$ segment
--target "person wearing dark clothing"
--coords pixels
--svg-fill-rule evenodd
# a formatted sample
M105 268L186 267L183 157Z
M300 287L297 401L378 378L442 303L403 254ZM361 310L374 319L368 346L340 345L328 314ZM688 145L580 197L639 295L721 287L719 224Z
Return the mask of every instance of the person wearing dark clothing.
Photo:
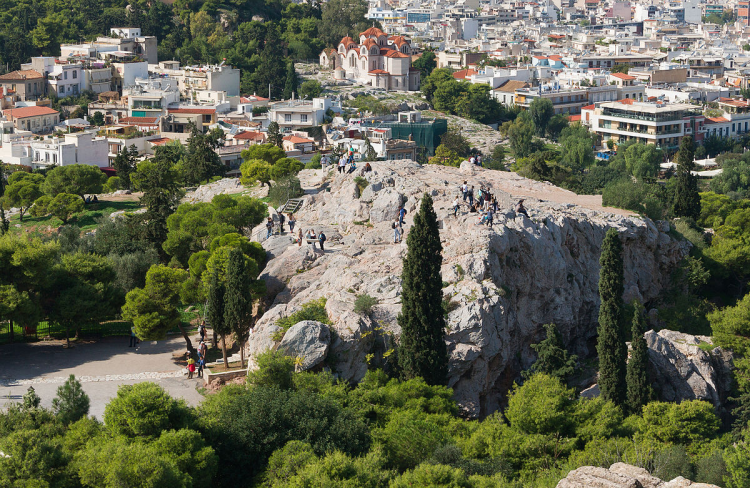
M131 331L130 342L129 347L133 347L137 345L138 341L137 337L135 333L135 328L133 327L131 327Z
M283 232L283 229L286 218L283 213L279 213L279 224L280 232Z
M494 214L491 208L487 213L486 218L487 225L492 229L493 223Z
M523 204L524 200L525 199L521 199L517 204L515 210L516 214L522 214L529 218L529 217L528 213Z
M403 226L403 221L405 216L407 212L403 207L402 205L401 207L400 205L398 215L399 213L399 225L402 226Z
M372 168L369 162L367 162L364 167L363 170L363 172L371 172L372 170Z
M472 185L468 193L469 205L472 206L474 205L474 188Z
M321 250L324 251L324 243L326 240L327 239L323 231L321 231L318 235L318 239L320 246Z
M288 221L289 229L290 233L292 233L295 225L296 223L296 221L293 214L290 213L289 216Z

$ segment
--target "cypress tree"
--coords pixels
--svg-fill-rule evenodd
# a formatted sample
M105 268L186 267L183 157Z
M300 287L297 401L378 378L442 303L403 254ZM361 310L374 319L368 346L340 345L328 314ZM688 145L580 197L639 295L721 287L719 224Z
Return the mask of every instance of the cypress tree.
M603 240L600 259L600 273L599 288L600 302L597 350L599 358L599 386L602 397L606 400L610 400L619 405L623 404L626 391L625 383L627 351L621 327L623 283L622 245L617 230L610 229Z
M252 303L250 285L250 277L246 268L245 257L240 249L236 248L229 253L226 274L226 290L224 298L224 321L234 334L240 348L241 365L244 369L244 346L249 334L252 310Z
M647 368L648 364L648 351L646 342L644 336L646 326L643 314L643 307L637 302L632 323L632 336L631 345L632 349L630 359L627 364L626 378L627 390L627 403L628 409L631 414L640 414L643 406L647 403L650 396L650 386L648 382Z
M677 185L675 191L673 206L673 212L676 217L690 217L696 220L700 215L700 211L701 207L697 181L697 177L690 172L695 169L694 158L694 148L692 136L685 136L680 144L680 148L675 157L677 165Z
M293 93L298 93L298 78L292 61L288 61L286 68L286 79L284 88L283 93L283 98L287 99L291 99Z
M398 355L398 361L404 380L420 376L430 385L446 385L448 368L448 355L444 338L445 320L442 303L442 280L440 272L442 263L442 250L436 214L433 207L433 200L427 193L422 198L420 208L414 219L414 223L407 238L407 254L403 261L402 282L402 310L398 317L401 333Z
M280 148L282 147L283 142L283 138L280 132L279 126L277 122L271 122L268 127L267 134L268 143L272 144Z
M228 370L228 365L226 347L226 337L232 330L228 328L224 318L224 306L225 286L219 279L218 270L214 269L210 279L207 294L207 304L206 317L209 324L217 334L219 334L222 340L222 346L224 365Z

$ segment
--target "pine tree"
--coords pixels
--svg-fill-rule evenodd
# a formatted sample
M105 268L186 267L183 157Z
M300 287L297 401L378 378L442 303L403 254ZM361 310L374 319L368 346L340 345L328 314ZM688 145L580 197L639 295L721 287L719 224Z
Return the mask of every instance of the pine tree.
M647 370L648 362L648 351L646 342L644 337L644 333L646 328L643 313L643 307L637 302L632 323L632 337L631 342L632 350L630 358L627 364L626 378L627 390L627 403L628 409L631 414L640 414L643 406L647 403L650 396L650 386L648 380Z
M546 324L543 326L546 331L546 338L537 344L530 345L537 353L537 359L528 372L524 372L524 377L529 377L536 373L543 373L557 378L564 382L574 372L577 359L577 355L569 355L568 351L563 348L562 340L555 324Z
M57 389L57 396L53 400L52 405L56 415L64 424L70 424L86 416L89 412L90 402L88 395L83 390L80 382L71 374L66 382Z
M226 275L226 290L224 298L224 321L233 332L240 347L241 365L244 369L244 345L248 338L252 313L252 299L250 285L250 277L246 268L245 257L240 249L236 248L229 253Z
M597 351L599 358L599 386L603 399L612 401L618 405L623 405L626 388L625 380L627 351L622 331L621 321L622 313L623 276L622 245L617 230L610 229L603 240L600 259L600 274L599 287L600 303Z
M268 142L280 148L282 147L283 139L280 133L279 126L277 122L271 122L268 127L267 134Z
M225 285L219 280L218 271L215 269L212 274L209 283L207 294L207 303L206 318L208 323L221 338L224 366L228 369L227 353L226 346L226 336L231 333L231 328L228 327L224 319L224 307Z
M442 263L442 250L436 214L434 210L432 198L426 193L422 199L420 209L414 218L414 222L407 239L407 254L403 261L402 282L402 310L398 317L401 333L398 355L398 360L402 375L406 379L421 377L430 385L445 385L447 380L448 362L447 349L444 340L445 320L442 303L442 280L440 272Z
M697 177L690 172L695 169L694 158L694 148L692 136L685 136L680 144L680 148L675 157L677 165L677 183L673 205L673 212L676 217L690 217L696 220L700 215L701 207L697 181Z
M283 99L291 99L293 93L298 93L298 78L292 61L288 61L286 68L286 80L283 93Z
M377 160L377 153L375 150L366 134L365 134L364 138L365 148L364 154L362 160L366 162L371 161Z

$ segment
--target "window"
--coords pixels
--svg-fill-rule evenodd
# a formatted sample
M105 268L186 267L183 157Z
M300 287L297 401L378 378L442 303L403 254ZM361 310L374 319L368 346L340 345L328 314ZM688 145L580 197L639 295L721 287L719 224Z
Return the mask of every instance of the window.
M64 79L66 80L68 79L68 75L67 71L64 71Z
M291 122L291 114L286 114L284 116L285 118L285 122Z
M72 78L73 76L73 79L76 79L77 77L77 71L73 71L72 75L73 74Z
M303 114L299 117L301 117L301 122L306 122L308 121L308 117L307 114Z

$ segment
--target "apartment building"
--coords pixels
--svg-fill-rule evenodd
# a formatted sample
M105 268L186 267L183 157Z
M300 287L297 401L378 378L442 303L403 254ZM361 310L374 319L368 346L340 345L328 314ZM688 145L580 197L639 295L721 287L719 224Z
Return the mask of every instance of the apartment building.
M0 159L9 164L15 164L29 166L33 169L41 169L53 166L62 166L74 164L85 164L100 167L109 166L107 150L107 140L103 138L96 138L93 132L79 132L66 135L62 138L46 139L39 141L26 138L19 138L5 142L0 148Z
M705 127L706 131L706 137L712 136L734 138L750 132L750 101L727 98L720 98L717 102L725 114L720 117L710 117L706 119Z
M31 107L10 108L3 111L3 114L8 121L12 122L16 130L21 131L29 131L33 133L42 133L51 132L54 126L58 124L60 120L60 116L59 112L48 107L40 106L29 106Z
M149 66L149 72L153 75L170 77L177 80L179 89L182 95L188 98L192 98L194 93L201 90L220 91L226 92L226 97L234 97L239 96L240 78L240 70L224 64L216 65L194 66L181 68L178 61L169 61Z
M19 100L25 101L30 100L36 100L46 94L46 83L45 76L40 72L33 70L17 70L0 76L0 85L3 89L3 93L8 95L15 94Z
M269 106L268 118L269 122L276 122L281 128L292 129L317 126L322 124L327 110L331 109L336 111L334 106L331 100L327 98L316 98L311 101L307 100L292 100L274 103Z
M597 103L592 107L586 107L582 118L603 141L612 139L617 143L632 140L670 150L676 149L684 136L691 135L699 143L703 139L705 119L699 107L689 104L669 104L642 102L636 102L629 98L617 101Z

